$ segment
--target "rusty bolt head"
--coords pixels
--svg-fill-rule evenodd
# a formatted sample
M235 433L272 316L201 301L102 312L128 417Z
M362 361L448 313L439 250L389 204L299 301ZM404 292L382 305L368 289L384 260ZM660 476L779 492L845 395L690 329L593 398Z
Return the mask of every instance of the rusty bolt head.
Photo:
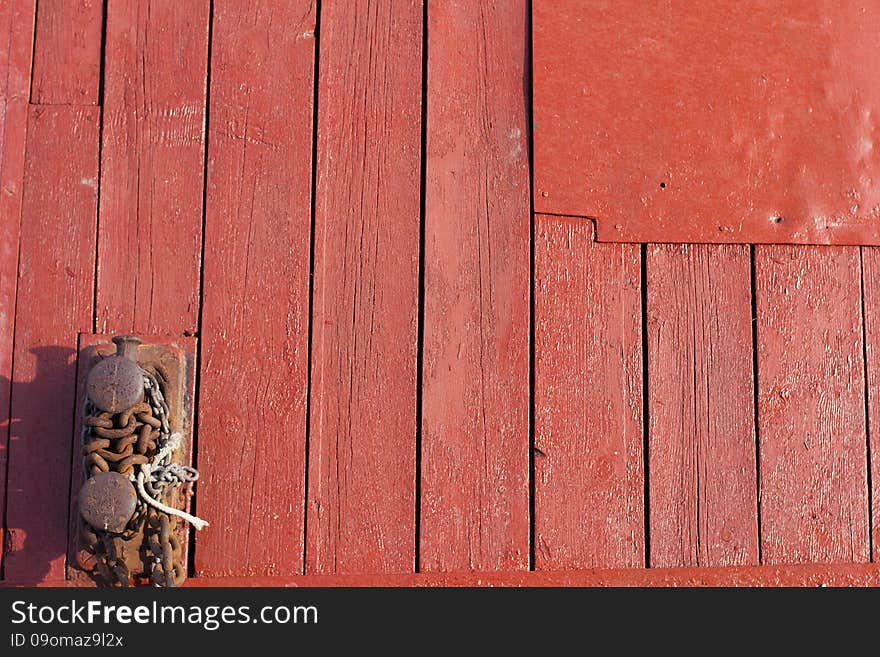
M79 494L79 503L80 513L87 523L96 530L117 533L123 532L134 513L137 501L137 496L133 483L126 477L116 472L103 472L95 475L86 480Z
M118 355L114 355L99 362L90 370L87 379L87 393L89 398L95 406L101 410L114 413L127 409L143 400L144 390L144 375L138 364L128 358Z

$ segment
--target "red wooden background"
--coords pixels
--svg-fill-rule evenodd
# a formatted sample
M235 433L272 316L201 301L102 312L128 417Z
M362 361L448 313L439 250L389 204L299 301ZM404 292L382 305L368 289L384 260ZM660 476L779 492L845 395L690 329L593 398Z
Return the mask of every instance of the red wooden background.
M212 526L194 536L190 572L194 583L600 584L877 583L873 558L878 451L872 432L877 420L880 261L873 247L598 244L589 220L532 213L531 4L526 0L387 0L130 2L8 0L0 5L0 503L3 507L2 578L63 583L74 409L75 353L79 333L133 332L198 338L196 462L202 472L195 508Z

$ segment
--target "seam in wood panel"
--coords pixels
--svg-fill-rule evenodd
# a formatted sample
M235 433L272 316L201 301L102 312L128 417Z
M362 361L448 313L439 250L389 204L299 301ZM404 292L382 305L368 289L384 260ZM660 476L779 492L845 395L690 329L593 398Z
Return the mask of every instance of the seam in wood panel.
M640 266L641 316L642 368L642 414L643 446L643 486L644 562L645 568L649 568L651 564L650 535L650 452L649 448L650 436L650 417L649 374L647 308L647 244L640 244ZM594 220L593 225L593 234L595 242L597 226Z
M104 109L103 98L106 50L107 16L108 12L106 0L102 4L102 19L98 87L99 122L98 127L98 166L97 170L98 180L97 196L96 201L97 205L95 231L95 248L93 282L92 332L97 334L98 282L98 275L101 221L101 188L103 156Z
M757 309L756 280L756 260L755 245L750 245L750 284L751 310L752 362L753 405L754 421L755 449L755 465L757 528L757 536L758 564L763 564L763 555L761 499L761 458L759 415L759 407L758 403L759 389L758 382L759 370L757 324L758 320Z
M534 152L533 93L532 10L532 0L526 1L525 37L525 67L524 94L526 98L526 117L530 190L529 201L530 240L529 245L530 254L529 295L529 397L528 420L529 442L528 468L529 504L529 547L528 570L535 571L535 544L536 530L535 433L535 300L535 243Z
M203 148L203 177L201 231L199 266L199 307L197 316L194 373L193 425L192 438L192 466L198 469L198 445L200 409L200 396L201 354L202 342L201 338L204 303L204 268L206 236L208 180L208 148L210 139L209 130L210 95L211 91L211 64L214 14L214 1L210 0L208 10L207 43L204 110L202 131L204 143ZM190 524L187 558L187 577L195 577L195 560L197 545L195 538L195 527ZM193 496L190 501L192 514L197 514L198 496Z
M314 292L315 239L316 227L317 195L318 122L320 40L321 0L316 0L315 9L313 84L312 144L311 157L311 197L308 313L309 326L307 340L307 367L306 376L307 386L306 403L303 501L303 515L302 530L303 534L302 551L302 574L306 575L306 555L308 540L308 506L311 415L312 365L314 325L313 303Z
M34 0L34 6L32 30L31 45L31 51L29 73L29 78L27 84L27 91L28 105L32 104L33 80L33 70L36 48L36 24L39 8L40 0Z
M421 139L420 178L419 270L418 275L418 314L416 370L415 457L415 476L414 571L418 574L421 570L421 536L422 454L422 408L424 357L425 280L424 274L425 266L426 187L427 173L427 126L428 104L428 8L426 0L422 5L423 14L422 21Z
M872 472L871 436L869 396L869 390L867 346L868 335L866 329L865 295L864 258L864 247L859 247L860 285L860 302L862 345L864 397L866 454L867 463L866 472L869 532L868 537L869 561L874 562L874 548L873 544L874 532L873 501Z

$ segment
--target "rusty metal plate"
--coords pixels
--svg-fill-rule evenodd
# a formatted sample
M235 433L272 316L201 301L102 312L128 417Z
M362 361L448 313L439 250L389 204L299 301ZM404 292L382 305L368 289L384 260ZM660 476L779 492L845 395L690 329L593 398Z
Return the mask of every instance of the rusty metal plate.
M143 344L137 345L137 360L147 369L160 372L167 383L166 398L170 410L171 430L182 434L181 446L174 460L184 465L192 465L192 439L195 385L196 338L138 335ZM77 566L76 540L79 517L79 497L84 481L81 447L82 423L81 409L87 392L86 383L89 371L98 363L116 353L111 334L80 334L77 362L77 403L73 436L71 472L69 544L67 578L87 585L92 583L91 577ZM189 527L184 523L178 523L177 538L181 540L184 564L187 559ZM129 566L133 573L139 573L140 557L132 551ZM184 496L179 505L189 512L190 500Z
M722 242L821 244L880 244L880 148L875 148L880 120L880 2L830 2L826 0L714 0L707 2L668 0L535 0L533 6L535 211L595 218L600 241Z

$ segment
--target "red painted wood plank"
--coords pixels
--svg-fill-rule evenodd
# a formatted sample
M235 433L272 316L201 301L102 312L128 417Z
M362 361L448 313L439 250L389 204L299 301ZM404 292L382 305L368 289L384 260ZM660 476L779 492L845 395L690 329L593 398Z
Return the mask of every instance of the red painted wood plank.
M367 1L324 3L321 8L313 310L306 569L307 573L411 572L415 561L416 404L418 329L422 39L422 3L415 0L399 0L378 4Z
M650 565L664 567L687 566L719 566L759 563L755 424L752 351L750 250L743 246L685 245L648 245L646 254L649 435Z
M527 568L529 555L529 302L530 214L529 201L527 57L527 1L515 0L503 3L463 0L443 2L428 1L428 62L424 279L421 530L420 560L423 570L481 570Z
M303 524L308 346L308 312L314 47L312 2L240 2L224 0L214 2L211 73L209 139L198 431L198 466L204 474L199 483L198 514L210 520L211 526L196 535L195 564L197 574L246 576L302 573L303 558Z
M641 300L640 246L594 244L592 223L581 219L535 215L535 569L614 567L636 567L645 565Z
M63 579L67 537L70 452L73 427L77 333L90 330L92 324L97 196L99 108L84 107L31 106L29 116L21 233L21 255L15 338L8 490L6 505L8 536L4 567L5 576L12 579Z
M97 323L99 332L124 332L148 334L195 332L198 319L204 156L204 134L209 2L165 3L141 1L108 4L106 35L97 303Z
M864 246L861 250L862 270L864 334L865 346L865 359L867 406L867 424L869 439L869 452L870 456L869 471L872 488L870 492L872 504L871 515L872 526L871 530L873 553L872 557L875 562L880 558L880 483L880 248Z
M758 415L759 419L762 558L764 563L867 561L870 557L867 478L866 433L859 249L843 247L812 248L779 246L755 248L758 355Z
M99 101L98 95L100 86L103 4L102 0L40 0L37 13L36 32L33 54L33 76L31 88L31 102L41 104L96 105Z
M556 587L704 587L880 587L880 566L873 564L802 564L781 566L751 566L696 568L613 569L553 571L506 571L461 573L375 574L347 575L318 575L283 577L237 577L189 578L184 585L188 587ZM82 587L78 581L35 583L41 586ZM29 586L34 583L0 582L0 587Z
M701 4L631 0L534 0L535 204L539 212L595 217L600 241L838 244L880 244L880 156L873 146L880 109L880 65L875 51L880 26L880 5L873 3L828 3L791 0L720 0Z
M598 570L477 572L469 573L368 574L354 575L319 575L284 577L238 577L188 578L185 587L678 587L880 587L880 566L873 564L801 564L780 566L747 566L700 568L605 569ZM86 584L70 580L62 582L37 583L31 582L0 582L0 587L31 586L78 587Z
M22 187L23 180L32 48L35 14L35 0L10 0L0 4L0 215L3 219L0 223L0 509L5 508L7 446L9 435L9 409L11 387L13 344L18 265ZM0 561L3 553L5 541L5 527L0 522Z

